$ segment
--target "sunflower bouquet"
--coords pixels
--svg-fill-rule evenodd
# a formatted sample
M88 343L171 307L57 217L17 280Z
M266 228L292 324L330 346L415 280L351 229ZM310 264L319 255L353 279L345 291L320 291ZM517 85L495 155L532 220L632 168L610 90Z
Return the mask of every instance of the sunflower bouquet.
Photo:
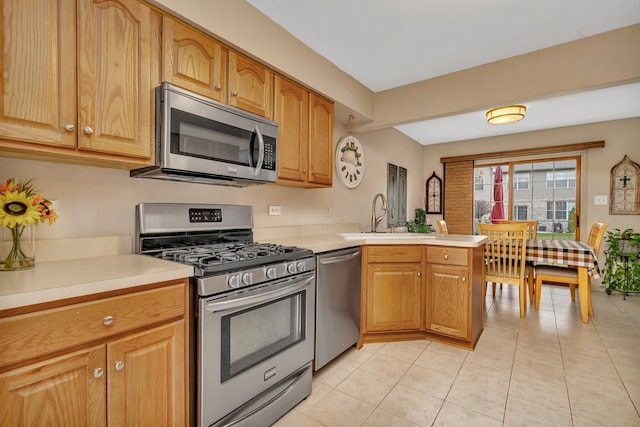
M53 223L58 217L50 201L46 199L35 190L30 180L19 181L15 178L9 178L6 182L0 185L0 231L2 235L0 250L0 270L14 270L34 267L33 247L28 249L23 248L22 241L26 233L32 233L31 226L43 222Z

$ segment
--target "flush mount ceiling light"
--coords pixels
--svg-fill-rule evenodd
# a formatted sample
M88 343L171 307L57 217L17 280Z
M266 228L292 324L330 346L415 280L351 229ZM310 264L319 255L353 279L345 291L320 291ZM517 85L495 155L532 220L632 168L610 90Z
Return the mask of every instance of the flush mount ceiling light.
M522 105L512 105L510 106L502 107L491 109L486 112L486 117L489 124L506 124L516 122L522 120L524 117L526 109L526 106Z

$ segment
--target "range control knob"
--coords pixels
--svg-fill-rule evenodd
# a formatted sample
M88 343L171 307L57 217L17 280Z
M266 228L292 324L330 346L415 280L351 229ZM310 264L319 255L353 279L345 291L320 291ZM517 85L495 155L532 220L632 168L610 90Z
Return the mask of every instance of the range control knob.
M297 272L296 267L296 263L294 262L288 265L287 264L287 269L288 273L293 274L295 274Z
M237 288L240 286L240 282L241 278L240 275L233 275L227 278L227 285L232 288Z
M304 272L306 270L306 266L304 261L302 261L297 263L297 271L300 272Z
M275 279L277 277L277 273L276 268L272 267L268 267L270 268L267 268L266 273L267 278L271 279Z
M242 282L246 285L251 285L253 282L253 273L244 273L242 276Z

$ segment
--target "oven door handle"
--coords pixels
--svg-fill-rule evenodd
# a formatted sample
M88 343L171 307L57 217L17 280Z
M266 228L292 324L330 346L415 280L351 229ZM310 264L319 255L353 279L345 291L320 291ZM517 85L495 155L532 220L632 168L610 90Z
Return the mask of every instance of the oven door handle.
M229 300L213 302L209 303L204 306L204 310L212 313L249 306L265 302L284 296L297 292L305 288L315 280L315 275L300 281L298 278L291 278L290 281L296 281L295 283L276 290L263 292L256 295L252 295L244 297L236 298Z

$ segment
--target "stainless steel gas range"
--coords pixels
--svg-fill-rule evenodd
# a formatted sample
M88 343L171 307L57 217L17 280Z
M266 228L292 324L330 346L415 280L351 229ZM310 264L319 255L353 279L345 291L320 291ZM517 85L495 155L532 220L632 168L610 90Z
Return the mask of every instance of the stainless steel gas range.
M196 329L195 364L197 371L197 421L199 426L269 426L311 393L312 360L314 355L315 259L312 251L300 248L253 242L253 219L251 206L165 203L143 203L136 207L136 252L195 266L195 275L191 280L195 290L194 307Z

